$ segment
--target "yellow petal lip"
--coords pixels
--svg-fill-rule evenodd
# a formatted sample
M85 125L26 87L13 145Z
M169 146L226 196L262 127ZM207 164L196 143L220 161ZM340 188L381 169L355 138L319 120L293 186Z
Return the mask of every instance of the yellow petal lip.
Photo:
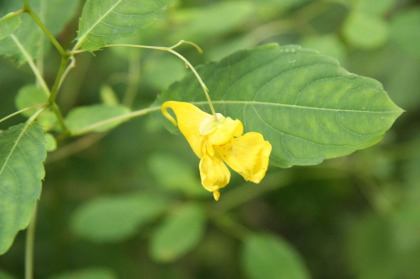
M216 202L220 197L219 189L225 187L230 181L231 174L225 163L232 169L241 175L247 181L251 181L258 184L264 177L268 167L272 146L260 133L254 132L249 132L243 135L243 126L241 121L226 117L218 113L214 116L202 111L192 104L188 103L172 101L167 101L162 106L162 114L175 125L177 125L195 153L201 159L199 166L201 181L204 188L212 193ZM167 112L167 108L171 108L176 116L176 120Z
M199 166L200 173L201 179L202 184L205 189L211 192L217 191L221 188L225 187L229 183L231 175L229 170L223 162L223 161L215 157L208 156L204 156L201 160Z

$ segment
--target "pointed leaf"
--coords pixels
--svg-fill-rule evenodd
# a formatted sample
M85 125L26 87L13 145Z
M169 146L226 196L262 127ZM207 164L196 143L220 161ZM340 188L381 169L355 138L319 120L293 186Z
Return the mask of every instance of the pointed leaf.
M97 50L109 43L123 36L129 35L138 30L145 27L153 22L158 13L162 11L165 6L171 2L171 0L144 0L140 1L122 0L105 0L101 1L91 0L87 0L84 6L81 18L79 22L78 41L75 48L81 47L86 50L91 51Z
M293 165L309 165L318 164L325 159L346 155L377 143L402 112L390 99L380 83L374 80L349 73L339 65L335 59L321 55L315 51L294 46L280 46L271 44L253 49L238 52L217 63L210 63L199 67L198 71L208 87L217 112L242 121L246 132L253 131L261 133L274 146L269 162L281 167L289 167ZM158 98L158 105L169 100L190 102L199 106L205 110L209 110L203 93L197 81L191 74L184 79L173 85ZM165 124L172 125L165 119Z
M279 238L271 235L258 234L247 237L244 241L244 246L242 252L242 262L244 270L250 279L305 279L310 278L307 270L302 260L299 255L290 244Z
M138 233L141 226L157 217L167 206L167 200L159 196L142 194L143 193L131 194L109 197L99 197L94 200L88 202L78 208L72 217L71 226L73 232L86 239L96 242L112 242L121 241L130 237Z
M155 260L165 262L171 262L193 249L198 243L203 236L205 223L205 216L202 208L197 205L187 205L177 210L167 217L167 218L157 230L151 239L150 250L152 256Z
M99 104L100 105L95 105L76 108L69 112L65 119L65 122L69 130L75 135L83 133L86 131L104 132L117 126L122 122L112 121L112 123L95 127L95 125L101 122L106 121L111 118L121 116L125 114L129 113L130 110L126 107L121 105L114 106Z
M38 123L22 123L8 129L0 134L0 254L5 253L11 245L17 233L28 226L37 200L40 196L41 190L41 181L44 177L45 173L43 163L46 157L45 140L42 129Z

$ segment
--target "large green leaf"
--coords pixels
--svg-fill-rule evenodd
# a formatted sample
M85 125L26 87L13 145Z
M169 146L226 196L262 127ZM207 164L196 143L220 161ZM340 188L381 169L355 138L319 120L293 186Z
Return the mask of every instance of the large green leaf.
M5 253L11 245L17 233L28 226L33 213L36 202L40 196L41 190L41 181L44 177L45 173L43 163L46 157L43 131L39 124L35 123L23 123L12 127L0 134L0 254Z
M65 119L65 122L69 130L75 135L83 133L86 131L104 132L117 126L122 122L112 121L112 123L106 125L102 125L99 127L95 127L96 124L105 121L114 117L122 116L130 111L127 107L120 105L113 106L100 104L92 105L93 106L78 107L69 112Z
M210 94L217 111L233 118L241 119L247 132L252 131L260 132L272 145L271 163L281 167L289 167L293 165L311 165L320 163L324 159L342 156L372 145L380 141L384 134L402 112L390 99L380 83L374 80L352 74L341 68L335 59L321 55L315 51L294 46L281 46L271 44L252 49L238 52L217 63L209 63L197 69L210 90ZM159 96L158 105L169 100L191 102L208 111L208 106L199 84L191 74L180 82L174 84Z
M88 202L77 209L71 219L71 227L74 232L84 238L96 242L112 242L121 241L135 235L139 230L141 226L157 217L167 206L167 200L159 196L140 193L131 193L123 195L104 197L99 197L94 200Z
M86 50L91 51L97 50L109 43L123 36L129 35L141 28L145 27L152 22L153 22L156 16L172 0L144 0L140 1L122 0L105 0L101 1L93 0L87 0L84 6L81 18L79 22L78 41L75 48L81 47Z
M54 35L59 34L67 22L73 17L77 7L78 1L70 0L56 0L52 1L42 0L29 0L29 4L36 14L40 19ZM41 42L41 30L27 14L22 15L23 24L13 33L27 51L32 58L37 58L39 46ZM14 41L10 38L5 38L0 44L0 55L4 55L12 58L21 63L26 62L26 59L17 47ZM0 12L13 12L23 8L23 1L7 0L0 4Z
M310 278L308 272L299 255L287 242L275 236L263 234L256 234L245 238L242 253L242 261L243 267L249 279L303 279Z
M170 215L167 218L156 231L152 237L150 251L153 258L158 261L167 262L173 261L193 249L198 243L202 237L204 232L205 216L201 206L190 204L177 209Z
M9 13L0 19L0 41L11 34L17 29L18 29L20 25L22 22L21 16L13 13Z

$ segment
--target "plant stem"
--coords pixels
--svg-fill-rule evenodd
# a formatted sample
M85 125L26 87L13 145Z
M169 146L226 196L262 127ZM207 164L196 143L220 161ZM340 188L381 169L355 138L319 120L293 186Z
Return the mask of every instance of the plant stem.
M54 82L53 89L52 87L50 98L49 96L49 101L51 104L56 102L55 101L56 97L58 93L58 90L60 86L62 77L64 74L66 70L67 66L69 62L69 58L68 55L66 55L62 57L61 62L56 78Z
M80 135L85 134L105 125L108 125L114 122L122 122L129 119L139 116L141 116L154 111L160 110L160 106L156 106L158 107L151 107L135 111L122 115L114 117L95 123L80 130L76 131L73 132L72 135Z
M44 107L48 106L48 103L40 103L42 104L38 104L31 106L25 108L8 115L0 119L0 123L14 116L29 110L35 108L44 106Z
M36 203L34 210L32 218L27 230L26 236L25 253L25 279L32 279L33 277L34 263L34 253L35 235L36 223L37 209L37 205Z
M32 58L21 43L19 39L13 34L10 36L17 46L22 53L25 57L28 63L41 87L47 96L50 96L50 91L44 79L43 78L41 73L34 63Z
M186 58L173 49L183 44L188 44L194 46L202 54L202 50L197 45L191 42L182 40L170 47L147 46L145 45L122 44L114 44L103 46L106 47L129 47L145 49L159 50L169 52L181 59L186 65L193 73L199 82L204 92L211 111L214 117L216 122L218 121L216 116L216 112L214 108L213 104L209 95L209 91L207 87L194 67ZM74 54L84 52L83 50L75 50L70 53Z
M69 55L67 53L54 36L35 14L29 4L28 0L24 0L24 6L25 12L27 12L38 26L39 26L44 33L49 39L58 51L62 57Z
M70 132L67 127L64 121L64 119L58 106L55 102L51 104L50 105L57 118L60 125L62 129L63 137L67 137L70 133Z

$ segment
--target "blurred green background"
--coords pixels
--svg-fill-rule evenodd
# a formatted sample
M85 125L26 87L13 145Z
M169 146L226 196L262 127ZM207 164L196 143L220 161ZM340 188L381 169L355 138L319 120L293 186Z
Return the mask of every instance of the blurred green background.
M420 279L420 54L420 0L262 0L246 1L180 0L173 2L162 16L153 25L122 41L148 45L170 46L182 39L195 42L203 48L205 54L200 55L192 47L184 46L178 50L195 65L223 58L237 50L273 42L283 45L294 44L316 49L323 54L335 57L347 71L379 80L396 104L406 110L380 144L345 157L326 161L317 166L270 169L261 184L245 183L241 177L233 176L230 185L223 190L221 200L216 203L199 183L198 161L183 137L169 134L152 115L134 119L105 134L93 134L60 142L57 150L49 155L46 164L47 173L39 206L35 253L35 278L306 278ZM65 82L57 100L65 113L76 106L118 101L138 109L150 105L159 93L174 81L181 79L187 70L181 61L164 52L140 50L105 49L92 55L87 53L77 56L77 65ZM2 117L15 111L15 95L20 87L33 82L34 78L28 66L18 66L10 59L0 58L0 109ZM0 257L0 278L23 278L25 233L21 232L9 252ZM57 38L69 49L76 34L81 5L74 12L74 17ZM60 58L52 49L45 58L45 73L47 81L52 82ZM1 124L1 130L25 120L20 116ZM272 260L274 256L284 257L286 265Z

